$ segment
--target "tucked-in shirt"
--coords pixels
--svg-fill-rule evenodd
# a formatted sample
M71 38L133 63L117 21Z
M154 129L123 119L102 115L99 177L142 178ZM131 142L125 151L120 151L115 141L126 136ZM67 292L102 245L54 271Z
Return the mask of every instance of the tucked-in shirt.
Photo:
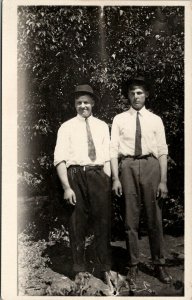
M65 161L68 168L71 165L104 165L105 162L110 160L110 155L109 151L110 141L109 130L108 126L105 122L100 120L96 118L91 115L88 119L92 136L96 151L96 161L91 161L88 155L88 143L85 118L78 115L68 121L67 121L62 124L58 131L57 140L54 155L54 166L58 165L60 162Z
M110 154L111 158L117 158L122 155L134 155L135 151L135 143L136 121L137 111L131 107L128 111L119 114L115 116L113 121L112 128L111 137ZM141 139L142 155L152 154L158 158L163 155L168 155L168 148L166 142L164 126L162 121L160 117L147 110L144 106L139 112L139 118L141 126Z

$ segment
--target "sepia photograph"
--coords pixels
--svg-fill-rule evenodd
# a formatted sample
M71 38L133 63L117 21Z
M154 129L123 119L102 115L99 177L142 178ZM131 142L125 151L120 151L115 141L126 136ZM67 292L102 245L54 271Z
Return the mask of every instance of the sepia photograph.
M191 294L192 276L189 257L192 249L190 232L191 166L191 126L190 119L192 106L190 102L191 74L190 63L187 59L191 58L191 23L187 24L190 19L190 1L110 1L96 2L38 1L19 1L14 5L6 0L3 9L3 42L3 61L9 68L3 68L3 78L13 79L3 93L3 148L2 183L3 200L2 213L2 259L2 299L12 299L5 284L10 273L14 283L15 299L30 296L37 300L41 296L81 296L181 297L189 299ZM5 251L11 244L13 257ZM13 57L9 60L12 45ZM12 236L7 233L11 227ZM10 263L13 267L7 268ZM11 36L14 23L15 27Z

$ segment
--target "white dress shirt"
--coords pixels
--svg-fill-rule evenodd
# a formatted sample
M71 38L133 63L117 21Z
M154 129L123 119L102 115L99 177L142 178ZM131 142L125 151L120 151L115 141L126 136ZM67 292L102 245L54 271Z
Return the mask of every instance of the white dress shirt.
M92 116L92 115L88 118L92 136L96 151L96 161L91 161L88 155L88 146L86 126L85 118L78 115L68 121L67 121L62 124L58 131L57 140L54 155L54 166L58 165L60 162L65 161L68 168L71 165L104 165L105 161L110 161L110 156L109 149L110 143L109 130L108 126L105 122L98 119Z
M111 158L117 158L121 155L134 155L135 149L135 141L136 121L137 111L131 107L128 111L119 114L115 116L113 121L112 128L111 137L110 154ZM139 118L141 126L141 137L142 155L152 154L158 158L164 154L168 155L168 148L166 142L164 126L162 121L160 117L152 113L144 107L139 111Z

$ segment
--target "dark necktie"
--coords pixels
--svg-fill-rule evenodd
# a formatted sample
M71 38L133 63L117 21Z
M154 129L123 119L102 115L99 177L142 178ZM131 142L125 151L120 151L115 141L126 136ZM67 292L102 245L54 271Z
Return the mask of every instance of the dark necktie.
M137 112L136 123L136 127L135 142L135 156L139 156L142 155L141 140L141 127L139 117L139 112Z
M88 155L91 160L94 161L96 160L96 151L92 136L89 123L88 119L85 119L86 123L87 136L88 140Z

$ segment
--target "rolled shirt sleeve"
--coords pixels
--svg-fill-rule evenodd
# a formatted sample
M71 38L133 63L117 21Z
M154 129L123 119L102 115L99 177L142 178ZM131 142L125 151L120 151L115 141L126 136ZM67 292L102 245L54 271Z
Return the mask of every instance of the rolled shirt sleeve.
M104 160L105 162L110 161L110 138L109 129L108 125L104 123L105 125L103 144L104 158Z
M117 119L118 118L114 117L112 125L111 135L110 150L110 158L118 158L119 150L119 128L117 123Z
M157 120L156 133L156 138L157 148L157 152L158 158L163 155L167 155L168 153L168 147L166 141L165 131L163 123L161 118L159 116Z
M56 144L54 154L54 166L57 166L60 162L65 161L67 161L69 156L69 131L67 127L64 123L59 129L58 131Z

